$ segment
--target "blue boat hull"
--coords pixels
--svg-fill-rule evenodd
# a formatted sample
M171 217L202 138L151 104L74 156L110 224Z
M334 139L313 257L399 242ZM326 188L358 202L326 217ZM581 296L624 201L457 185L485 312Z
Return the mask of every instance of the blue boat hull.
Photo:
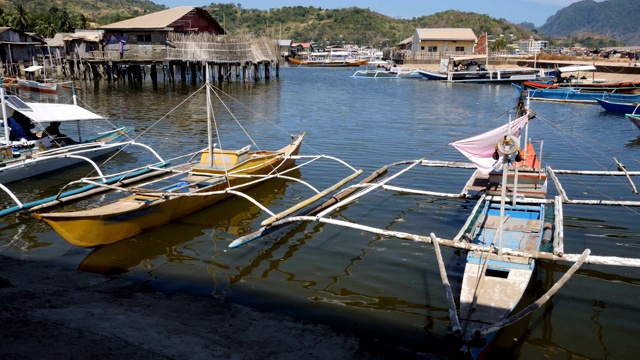
M620 94L601 92L582 92L579 90L573 88L553 89L534 89L524 87L528 92L529 98L533 100L564 102L591 103L596 104L598 99L627 103L640 102L640 94L636 95L632 94ZM520 92L523 88L519 85L511 83Z
M598 99L597 101L604 110L612 112L617 112L627 114L634 114L640 110L640 103L636 102L637 103L627 103L617 102L606 100Z

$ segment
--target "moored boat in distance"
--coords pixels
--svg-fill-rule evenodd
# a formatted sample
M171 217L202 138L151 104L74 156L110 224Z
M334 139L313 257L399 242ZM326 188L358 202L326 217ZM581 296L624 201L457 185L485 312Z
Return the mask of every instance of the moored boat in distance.
M622 113L628 114L633 114L637 112L640 113L638 109L640 106L640 102L629 103L623 102L614 101L602 99L597 99L598 104L606 111Z
M572 65L557 68L557 77L551 81L527 81L523 84L528 88L535 89L554 89L569 88L578 89L583 92L596 92L600 93L604 92L613 93L633 94L640 93L640 81L621 81L611 82L593 78L590 79L586 74L590 73L594 74L598 69L592 65ZM563 74L571 74L567 76L563 76Z
M401 79L400 74L394 71L382 70L372 69L367 70L358 70L350 77L357 78L383 79Z
M591 91L585 92L580 89L568 87L567 88L545 89L540 89L536 88L532 89L525 86L524 90L528 93L528 97L533 100L559 102L567 102L584 103L597 104L597 99L628 103L640 102L640 94L627 94L603 92L593 92ZM523 88L521 85L512 83L513 87L519 92L521 92Z
M438 70L421 70L420 74L427 79L432 80L439 80L449 82L492 83L500 83L531 80L549 80L554 78L556 74L556 70L549 70L534 68L524 68L520 67L506 68L492 68L488 66L487 54L483 55L477 55L455 56L441 59Z
M54 94L57 92L57 88L58 84L44 81L31 80L23 79L18 79L17 81L20 89L43 93Z
M295 66L308 67L354 67L366 65L370 61L367 59L359 59L355 58L347 51L330 51L326 52L312 52L307 59L297 59L289 57L288 61Z
M625 117L631 121L634 125L640 129L640 115L632 114L625 114Z

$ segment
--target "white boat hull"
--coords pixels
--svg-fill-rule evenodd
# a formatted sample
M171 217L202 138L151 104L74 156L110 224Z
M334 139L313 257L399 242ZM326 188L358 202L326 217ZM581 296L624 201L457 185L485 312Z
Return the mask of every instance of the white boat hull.
M85 159L93 159L119 150L125 143L115 144L108 144L96 143L94 147L82 150L63 149L67 151L56 154L41 156L35 156L21 160L8 164L4 167L0 168L0 183L5 184L50 172L58 170L64 167L88 161Z

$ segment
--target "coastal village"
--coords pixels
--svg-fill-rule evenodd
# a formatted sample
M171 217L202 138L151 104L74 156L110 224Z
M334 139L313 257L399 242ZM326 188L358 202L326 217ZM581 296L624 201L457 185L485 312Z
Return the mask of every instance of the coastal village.
M593 49L571 48L555 51L556 57L563 60L545 62L544 58L551 50L545 40L508 38L506 51L488 52L489 40L467 28L416 29L404 40L388 48L379 49L355 44L351 45L320 47L311 42L301 43L294 40L271 39L264 37L227 35L218 21L205 8L182 6L102 26L94 30L77 29L74 33L59 33L49 40L36 33L26 33L7 27L1 29L0 62L3 76L35 79L84 80L104 79L111 81L125 78L137 82L147 75L157 82L159 68L163 77L175 82L177 73L182 81L196 77L198 62L207 62L215 65L215 77L219 80L257 80L279 75L279 67L289 60L334 56L357 60L384 61L388 67L392 64L436 69L443 57L486 54L488 62L492 64L534 67L533 59L539 56L539 62L556 65L573 58L582 63L605 63L609 66L635 67L640 60L640 46L600 49L594 54ZM640 74L631 70L624 73Z
M640 119L640 46L551 49L545 40L474 32L472 28L416 28L401 41L381 48L345 43L335 47L249 34L231 35L205 7L183 6L49 38L8 27L0 28L0 56L2 120L0 150L0 316L0 358L273 359L453 359L562 357L624 359L640 351L634 340L639 329L636 289L640 272L637 187ZM506 49L490 50L495 37L507 37Z

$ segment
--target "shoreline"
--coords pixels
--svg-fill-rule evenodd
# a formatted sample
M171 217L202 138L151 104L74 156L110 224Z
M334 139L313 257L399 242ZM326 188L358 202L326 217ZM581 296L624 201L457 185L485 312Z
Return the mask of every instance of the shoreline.
M620 82L625 81L640 82L640 74L613 72L588 72L586 76L592 79L596 79L607 82ZM549 63L551 62L566 65L564 66L575 65L595 65L601 67L614 66L619 69L627 67L626 63L620 62L585 61L577 60L574 61L570 60L540 60L540 63ZM410 68L417 68L423 70L438 70L440 64L438 64L405 63L399 67ZM513 64L489 64L489 69L493 70L503 68L516 68L525 69L531 67L524 66L520 66ZM635 67L636 69L640 69L640 67Z
M74 358L197 359L378 359L439 359L433 355L412 352L374 339L368 339L338 329L277 314L262 312L249 307L232 303L213 297L200 297L179 293L165 293L157 291L147 285L116 277L110 277L57 267L46 262L20 260L0 255L0 320L4 324L0 329L0 337L3 341L0 351L1 359L63 359Z

